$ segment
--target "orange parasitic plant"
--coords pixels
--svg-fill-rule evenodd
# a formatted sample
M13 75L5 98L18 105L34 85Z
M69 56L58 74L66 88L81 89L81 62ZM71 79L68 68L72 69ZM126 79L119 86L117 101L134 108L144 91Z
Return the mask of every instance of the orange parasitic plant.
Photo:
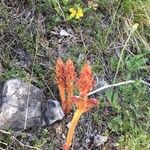
M82 114L88 111L92 108L98 105L98 103L97 99L88 98L88 93L91 89L93 87L94 79L90 66L86 63L82 69L80 75L78 82L77 80L77 85L79 89L80 95L78 96L73 96L72 99L73 103L76 105L77 109L74 115L70 125L68 133L66 142L63 147L63 150L69 150L69 149L71 145L75 129L80 118Z
M65 110L66 101L65 92L65 75L64 77L65 72L64 71L65 65L61 59L62 58L58 58L58 59L56 63L56 81L58 85L60 96L62 103L62 108L64 112Z
M67 114L71 111L72 103L71 97L73 96L74 80L75 82L76 75L73 62L72 63L71 59L68 59L66 63L65 70L66 84L67 99L66 112Z
M69 58L66 63L66 64L60 59L62 58L58 58L58 59L56 63L56 82L57 82L60 94L60 96L62 103L62 107L63 111L67 113L67 114L69 113L71 109L72 103L71 97L73 96L73 90L75 78L76 76L74 67L73 62Z

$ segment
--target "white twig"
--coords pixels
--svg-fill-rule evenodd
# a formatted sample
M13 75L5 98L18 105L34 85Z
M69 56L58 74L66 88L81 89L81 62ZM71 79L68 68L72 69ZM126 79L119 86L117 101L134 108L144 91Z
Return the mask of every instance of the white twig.
M28 145L24 144L15 137L13 135L11 138L19 143L22 147L26 147L32 149L41 150L39 148Z
M126 81L114 84L104 86L93 91L89 93L88 92L88 96L89 96L96 93L101 91L105 89L108 89L109 88L118 86L127 84L134 83L137 81L135 80L129 80L127 81ZM150 84L148 82L141 80L140 81L140 82L148 86L150 86Z
M4 130L2 130L0 129L0 132L6 134L10 135L12 133Z

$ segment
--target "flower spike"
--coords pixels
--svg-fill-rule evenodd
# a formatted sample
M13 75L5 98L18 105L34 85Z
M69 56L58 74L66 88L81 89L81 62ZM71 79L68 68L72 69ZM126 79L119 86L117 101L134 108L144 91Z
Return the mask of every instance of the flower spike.
M72 104L71 98L73 95L74 82L75 80L76 75L74 65L71 59L68 59L65 65L64 62L60 59L62 58L58 58L57 62L56 63L56 81L58 85L59 90L62 103L62 105L63 111L67 113L68 114L70 112Z
M57 82L60 94L60 96L62 103L62 108L65 112L66 103L65 92L65 78L64 73L65 75L64 71L65 65L61 59L62 58L58 58L57 62L56 63L56 82Z
M80 95L79 97L75 96L72 96L71 98L73 103L76 105L77 109L74 115L70 125L68 133L66 142L63 147L63 150L69 150L69 149L71 145L75 129L80 118L82 114L88 111L92 108L98 105L99 104L97 99L92 99L94 98L88 99L88 95L87 95L90 90L93 86L94 79L92 73L90 66L87 64L86 63L81 71L79 80L77 82L78 88L79 86Z
M93 77L91 69L89 65L89 64L86 63L83 67L81 71L79 80L78 80L77 84L79 88L80 94L83 95L87 94L91 89L93 86L94 81L94 77Z
M73 103L76 105L77 109L74 115L70 125L68 133L66 142L63 147L63 150L69 150L70 146L71 146L72 140L74 133L75 129L80 118L82 114L88 111L92 108L98 105L98 103L97 99L92 99L94 98L88 99L88 93L91 89L93 87L94 79L90 66L86 63L82 69L80 73L80 76L78 82L77 80L77 85L79 89L80 95L81 96L75 97L77 96L73 96L73 89L76 76L76 75L73 63L70 58L67 61L65 65L61 58L60 57L57 61L56 66L56 81L58 85L59 90L61 99L62 101L62 107L65 112L68 113L70 112L72 104Z
M68 59L65 66L65 70L66 84L67 99L66 113L68 114L69 113L71 109L72 103L71 97L73 96L73 91L74 83L76 75L75 70L73 63L71 59Z

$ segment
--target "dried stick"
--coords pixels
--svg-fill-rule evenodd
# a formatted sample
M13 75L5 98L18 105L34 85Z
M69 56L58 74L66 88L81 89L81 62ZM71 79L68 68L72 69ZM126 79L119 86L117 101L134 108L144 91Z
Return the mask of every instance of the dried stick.
M88 96L89 96L96 93L101 91L105 89L111 88L112 87L116 87L122 85L133 83L137 82L135 81L137 80L129 80L127 81L121 82L114 84L104 86L93 91L89 93L88 92ZM150 84L148 82L141 80L140 81L140 82L148 86L150 86Z

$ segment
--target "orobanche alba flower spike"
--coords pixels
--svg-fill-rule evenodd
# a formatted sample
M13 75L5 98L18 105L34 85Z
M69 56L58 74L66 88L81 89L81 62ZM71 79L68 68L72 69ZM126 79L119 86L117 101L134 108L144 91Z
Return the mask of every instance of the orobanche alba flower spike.
M58 85L60 96L62 103L62 108L64 112L65 110L66 104L65 89L65 71L64 73L65 69L64 71L65 65L61 59L62 58L58 58L57 62L56 63L56 81Z
M63 147L63 150L69 150L70 146L71 146L72 140L74 133L74 131L80 118L82 114L88 111L92 108L98 105L98 103L97 99L88 99L87 93L88 94L89 90L90 91L93 86L94 78L92 74L92 72L90 66L87 64L85 64L81 71L79 80L77 82L78 88L79 86L80 96L78 97L74 96L72 97L72 101L73 101L77 108L77 109L74 115L70 125L67 137L67 140Z
M56 79L58 86L60 94L60 99L61 97L63 111L67 113L67 114L69 113L71 109L72 103L71 96L72 98L73 94L74 83L76 75L73 63L69 58L66 63L65 65L62 60L60 59L62 58L58 58L56 65Z

